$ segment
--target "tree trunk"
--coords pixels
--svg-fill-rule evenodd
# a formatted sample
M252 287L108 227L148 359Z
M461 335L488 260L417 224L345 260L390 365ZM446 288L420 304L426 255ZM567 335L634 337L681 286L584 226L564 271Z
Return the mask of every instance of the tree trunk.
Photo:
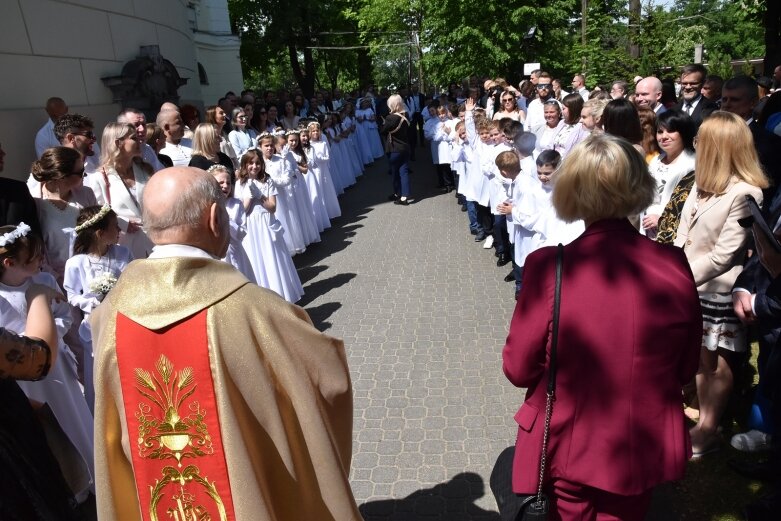
M765 2L766 7L766 11L764 15L764 25L765 33L764 37L766 48L766 52L764 62L764 74L768 76L772 75L775 67L781 64L781 3L777 1L769 0Z
M357 50L357 62L359 85L361 88L365 88L372 84L373 84L373 73L372 60L370 55L368 49L362 48Z

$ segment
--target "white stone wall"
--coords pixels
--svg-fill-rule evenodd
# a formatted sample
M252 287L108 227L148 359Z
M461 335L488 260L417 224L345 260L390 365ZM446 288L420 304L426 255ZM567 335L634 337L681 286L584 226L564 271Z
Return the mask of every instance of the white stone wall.
M162 55L176 66L180 75L190 80L178 90L183 103L210 104L217 101L213 92L241 89L243 84L238 56L238 38L230 35L227 0L41 0L1 0L0 5L0 68L3 72L3 80L0 84L0 141L6 153L4 177L26 178L30 163L34 158L34 136L48 118L43 109L46 99L53 96L62 97L73 111L93 117L97 131L114 118L120 108L100 78L120 74L123 65L137 56L141 45L158 45ZM208 46L197 42L205 37L193 32L189 4L194 6L199 24L208 22L209 31L223 35L206 35ZM197 66L198 60L204 65L213 84L201 90Z

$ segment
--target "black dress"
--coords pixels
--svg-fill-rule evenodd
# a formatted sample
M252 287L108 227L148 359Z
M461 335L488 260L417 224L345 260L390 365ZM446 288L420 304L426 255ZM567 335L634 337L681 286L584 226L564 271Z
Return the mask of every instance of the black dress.
M229 172L233 184L235 181L235 176L234 167L231 159L225 154L221 152L218 152L218 161L211 160L201 155L192 155L189 165L190 166L207 170L212 166L219 164L225 167Z

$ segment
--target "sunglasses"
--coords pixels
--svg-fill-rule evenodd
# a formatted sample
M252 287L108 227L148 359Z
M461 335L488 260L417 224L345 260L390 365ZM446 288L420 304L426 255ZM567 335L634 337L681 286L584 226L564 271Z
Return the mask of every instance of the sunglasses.
M516 101L512 98L506 98L501 100L503 102L513 102Z
M96 140L96 136L93 131L89 131L85 132L76 132L72 134L86 137L91 140Z
M79 171L67 173L65 177L77 176L82 177L83 177L85 172L85 168L84 167Z
M539 90L547 89L549 90L551 86L551 84L539 84L535 87Z

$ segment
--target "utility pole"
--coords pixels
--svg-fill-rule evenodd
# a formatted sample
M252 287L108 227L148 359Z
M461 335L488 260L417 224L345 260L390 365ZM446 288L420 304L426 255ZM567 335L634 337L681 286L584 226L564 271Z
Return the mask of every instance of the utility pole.
M581 38L582 46L584 50L587 42L587 38L586 34L587 28L587 18L588 0L581 0L582 8ZM581 73L585 74L586 64L586 55L584 54L582 58L582 68Z
M636 59L640 57L640 48L637 39L640 31L639 30L641 18L641 4L640 0L629 0L629 53L631 58Z

